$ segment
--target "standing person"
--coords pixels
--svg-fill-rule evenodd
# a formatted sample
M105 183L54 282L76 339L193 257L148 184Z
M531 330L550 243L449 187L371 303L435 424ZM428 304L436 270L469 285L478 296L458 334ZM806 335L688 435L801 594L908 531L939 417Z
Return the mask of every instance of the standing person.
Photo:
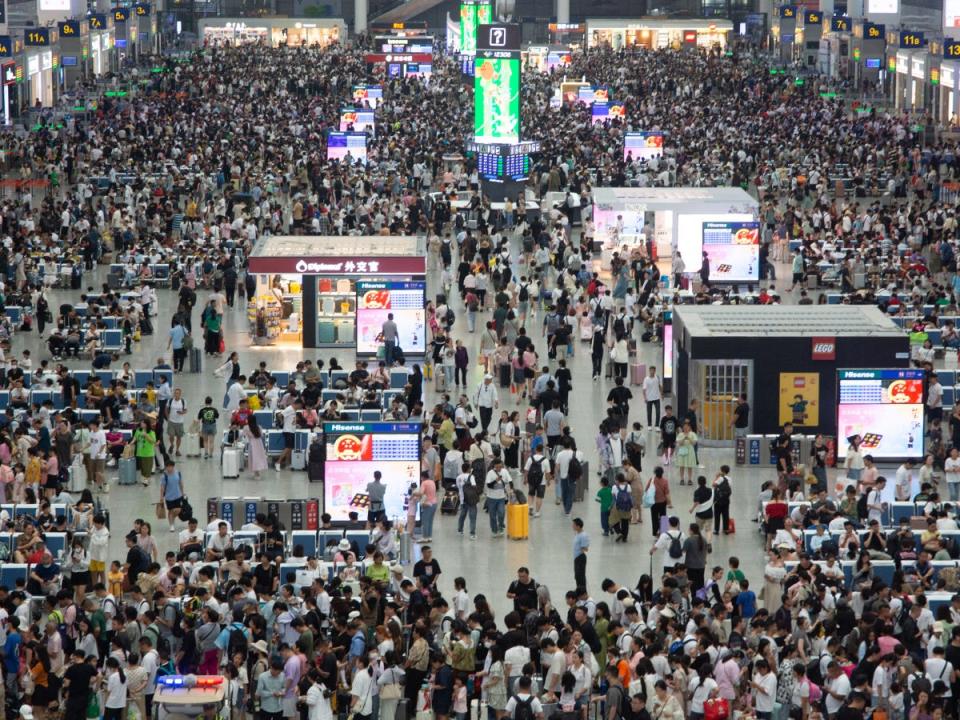
M632 508L632 494L630 486L623 472L618 472L615 476L614 486L612 492L613 506L610 511L609 524L611 531L618 535L616 542L627 542Z
M182 475L175 467L174 460L168 460L165 464L165 468L161 480L160 486L161 502L165 505L169 526L169 532L175 532L175 522L180 513L184 495L182 484Z
M432 537L433 523L437 506L437 495L436 484L429 472L421 472L421 483L419 489L420 493L421 537L418 542L423 543L430 542Z
M695 448L698 439L696 433L692 430L690 420L684 419L681 432L677 435L677 449L676 454L677 462L677 466L680 470L680 484L682 487L685 483L684 477L686 476L688 485L693 485L693 471L697 464Z
M535 517L540 517L547 484L549 484L551 476L551 462L545 455L548 449L541 444L535 448L525 464L524 471L525 480L528 487L529 497L533 501L530 510L531 514Z
M659 425L661 433L661 443L663 450L663 463L669 466L672 462L679 427L678 420L673 414L671 405L664 406L664 414L660 421Z
M494 410L499 408L499 400L496 386L493 382L493 376L487 372L478 388L475 395L475 404L479 410L481 428L485 431L488 431Z
M92 684L97 675L97 669L93 664L86 662L83 650L77 649L72 654L72 661L64 673L63 688L65 699L65 720L86 720L86 714L91 693L93 691Z
M572 519L572 527L575 534L573 542L574 569L575 585L579 590L587 588L586 578L587 556L590 544L590 539L588 534L584 530L584 522L580 517Z
M664 469L659 466L654 469L654 475L649 479L645 488L645 492L652 484L654 488L654 502L650 509L651 515L651 530L654 538L659 537L661 518L667 516L667 509L672 507L669 482L664 473Z
M723 534L729 534L729 520L730 500L732 493L732 486L729 476L730 469L728 465L722 465L713 482L714 504L713 512L714 522L713 534L719 534L722 528Z
M368 528L372 528L381 519L386 517L384 509L384 500L386 487L382 481L382 472L378 470L373 472L373 481L368 483L366 487L366 492L368 496L368 513L367 522Z
M604 327L602 323L598 323L593 326L593 334L591 342L592 378L595 382L600 379L604 357L606 353L606 345L604 339Z
M702 535L706 537L708 550L712 550L711 545L712 541L714 512L714 493L712 487L707 487L707 478L701 474L697 479L697 487L693 495L694 503L689 511L695 515L696 523Z
M642 385L642 392L646 405L647 425L652 427L659 426L661 419L661 411L662 383L654 366L650 366L648 370L648 376L644 378Z
M848 438L848 445L847 452L845 457L844 466L848 480L856 486L859 482L864 468L863 456L860 450L860 446L862 439L859 434Z
M494 458L493 466L488 472L485 480L488 512L491 531L494 537L503 536L505 531L505 520L506 488L512 485L512 480L510 475L503 465L503 461L499 458Z
M747 394L741 394L738 402L734 409L731 425L734 429L734 437L745 437L748 431L750 406L747 400Z
M132 438L135 448L135 455L141 476L141 484L148 487L154 469L154 460L157 437L152 427L151 419L145 418L140 423Z
M197 418L201 424L201 440L203 456L206 459L212 458L213 454L217 429L217 422L219 418L219 410L212 406L213 401L212 397L208 396L204 400L204 406L198 413Z
M817 481L815 488L818 492L822 490L827 490L827 464L829 449L825 442L822 434L818 433L811 447L811 460L812 472Z
M264 435L255 414L251 413L241 431L247 444L249 450L250 464L250 469L253 473L254 479L259 481L261 472L268 469L269 463L265 445Z
M383 323L381 329L384 342L384 360L387 367L391 367L393 363L394 351L397 345L398 331L398 327L394 320L394 314L388 313L387 318Z
M270 660L269 672L263 672L257 678L255 693L260 705L260 712L262 720L280 720L283 716L282 709L282 699L285 691L284 662L279 656L275 656Z
M960 448L956 446L951 448L949 456L945 461L944 465L945 475L949 496L951 502L957 502L960 498Z
M167 432L170 442L170 446L176 457L181 455L180 449L182 440L184 433L184 425L187 414L187 405L182 396L182 389L178 387L173 390L173 396L166 405Z
M173 361L173 368L175 373L182 373L187 353L185 342L186 338L189 336L189 332L183 324L179 314L174 317L173 325L169 331L167 350L172 349Z
M126 676L117 657L111 655L106 661L105 668L106 675L104 685L106 693L104 703L104 720L122 720L127 706L127 687Z
M469 515L470 525L469 533L471 540L476 540L476 530L477 510L480 496L482 492L480 481L471 471L471 464L465 461L461 465L461 473L455 478L461 504L458 520L458 534L463 534L465 520Z

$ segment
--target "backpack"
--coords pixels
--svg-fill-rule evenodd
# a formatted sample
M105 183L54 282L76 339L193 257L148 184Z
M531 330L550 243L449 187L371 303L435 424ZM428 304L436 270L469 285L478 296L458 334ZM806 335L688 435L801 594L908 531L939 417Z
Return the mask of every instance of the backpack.
M230 629L228 641L228 652L229 658L233 658L238 652L246 659L248 652L248 641L242 629L235 626Z
M858 499L856 507L857 511L857 517L860 519L866 519L868 516L868 492L863 493Z
M533 696L531 695L525 700L521 700L518 695L514 695L513 697L515 705L513 716L513 720L535 720L535 716L532 708Z
M448 307L444 319L447 326L452 327L455 321L455 316L452 308Z
M680 539L681 535L679 532L675 537L668 532L667 534L671 541L668 551L668 556L673 559L680 559L683 555L683 551Z
M719 484L715 487L715 496L716 500L721 502L730 498L732 494L731 488L729 482L725 476L724 476Z
M542 465L544 458L537 460L531 459L531 465L527 472L527 482L530 487L538 487L543 481L543 470Z
M582 465L575 454L571 459L568 465L568 472L567 477L571 480L579 480L582 475Z
M812 685L823 685L823 679L820 667L821 660L827 653L823 653L809 662L806 669L806 676ZM812 696L813 694L811 686L811 701L813 700Z
M616 497L615 504L617 511L628 513L633 509L633 501L631 493L629 489L626 490L619 490Z
M811 682L808 679L809 691L809 702L812 704L819 703L822 698L823 694L821 688L817 683Z
M519 301L524 302L529 300L529 293L527 284L521 284L519 290L518 297Z
M468 506L476 506L479 502L480 493L475 480L474 475L471 474L466 483L464 484L462 492L463 492L464 504Z

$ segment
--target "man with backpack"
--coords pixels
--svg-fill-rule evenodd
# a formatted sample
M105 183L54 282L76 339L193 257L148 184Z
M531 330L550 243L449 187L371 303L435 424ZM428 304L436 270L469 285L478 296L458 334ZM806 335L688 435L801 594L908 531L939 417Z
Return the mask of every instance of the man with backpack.
M507 716L513 720L544 720L543 706L538 698L532 694L532 681L529 676L523 675L517 681L517 693L511 696L506 705L505 710Z
M685 539L684 535L680 528L680 519L676 516L670 516L669 521L669 526L666 532L660 534L650 551L651 556L658 550L662 550L662 560L664 571L681 563L683 559L683 543Z
M247 658L249 643L249 631L243 623L243 611L235 610L233 614L233 621L221 630L214 643L218 652L218 668L230 662L238 653Z
M546 486L551 476L551 462L544 454L544 445L536 447L527 461L524 468L526 483L528 487L528 497L533 500L533 505L530 510L533 517L540 517L543 500L546 490Z
M572 439L565 437L560 440L562 448L555 457L555 475L560 486L563 507L565 515L571 515L572 507L576 493L576 486L583 473L583 467L574 450Z

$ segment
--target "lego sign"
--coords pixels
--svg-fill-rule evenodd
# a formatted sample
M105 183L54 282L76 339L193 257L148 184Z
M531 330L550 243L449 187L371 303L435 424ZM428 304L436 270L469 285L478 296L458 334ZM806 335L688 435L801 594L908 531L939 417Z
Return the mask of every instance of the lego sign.
M812 337L812 360L836 360L836 337Z

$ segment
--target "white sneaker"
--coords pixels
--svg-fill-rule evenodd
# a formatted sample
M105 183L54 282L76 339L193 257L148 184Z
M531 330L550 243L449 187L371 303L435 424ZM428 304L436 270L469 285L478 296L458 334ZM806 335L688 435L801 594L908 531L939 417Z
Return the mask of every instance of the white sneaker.
M172 524L168 529L168 532L172 533L175 532L175 528Z
M281 470L281 466L280 463L275 463L274 468L275 466L275 470L279 472Z
M477 538L476 534L471 534L470 536L470 540L473 541L477 540Z
M542 515L541 514L540 512L536 512L532 515L536 518L538 518Z

